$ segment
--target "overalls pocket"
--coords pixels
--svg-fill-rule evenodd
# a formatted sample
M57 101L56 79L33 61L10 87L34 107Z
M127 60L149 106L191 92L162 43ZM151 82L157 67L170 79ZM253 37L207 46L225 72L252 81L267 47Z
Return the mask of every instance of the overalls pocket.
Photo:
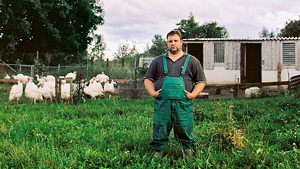
M183 100L185 100L187 97L185 91L184 93L185 87L184 82L182 77L166 77L164 80L162 89L163 95L163 99Z
M178 84L167 84L165 90L165 99L182 99L184 96L184 92L182 88L183 88L182 85Z

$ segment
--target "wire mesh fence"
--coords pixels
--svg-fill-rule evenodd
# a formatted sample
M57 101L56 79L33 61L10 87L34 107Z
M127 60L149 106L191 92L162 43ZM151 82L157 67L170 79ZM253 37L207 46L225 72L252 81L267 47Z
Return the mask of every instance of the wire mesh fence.
M36 75L39 75L40 78L48 75L52 75L57 78L64 76L68 73L76 71L80 76L81 79L85 79L87 86L89 81L89 80L99 74L104 73L110 77L108 78L114 80L117 84L115 91L115 95L122 97L137 98L148 96L143 83L143 75L137 73L137 71L133 68L110 68L97 65L94 66L90 65L58 66L41 66L21 64L6 64L0 63L0 79L5 79L8 75L12 80L14 75L21 74L28 76L33 78L33 83L39 87L38 82ZM9 96L12 86L18 83L10 84L0 82L0 88L1 94L0 103L9 102ZM25 90L26 84L23 84L23 94L19 99L19 103L31 103L30 99L26 98L24 90ZM81 95L76 93L74 96L75 103L79 103L82 102L81 98L76 96ZM12 100L10 104L15 104ZM73 82L76 83L76 81Z
M49 74L53 75L57 77L61 76L65 76L67 73L76 71L78 72L82 72L85 76L88 80L89 79L95 76L100 73L104 72L105 74L109 76L113 79L134 79L135 73L135 69L133 68L110 68L98 66L88 65L84 65L62 66L38 66L34 65L18 64L6 64L0 63L0 78L4 79L6 75L9 75L10 77L19 73L33 77L36 75L39 75L44 76Z

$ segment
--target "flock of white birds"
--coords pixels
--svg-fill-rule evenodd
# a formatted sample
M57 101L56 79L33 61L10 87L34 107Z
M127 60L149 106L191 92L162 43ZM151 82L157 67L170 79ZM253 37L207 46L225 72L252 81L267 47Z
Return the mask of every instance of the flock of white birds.
M34 78L23 74L16 75L12 75L12 78L8 75L5 76L5 79L14 79L18 80L18 84L12 86L9 97L9 101L16 101L17 105L20 97L23 95L23 86L25 86L25 97L29 99L31 103L36 104L37 101L47 102L52 102L56 95L55 87L57 83L53 75L48 75L44 77L39 77L39 75L35 75L38 82L36 85L33 81ZM109 98L115 91L115 87L117 84L113 80L109 80L109 77L102 72L102 73L90 79L89 82L82 83L83 89L83 93L95 100L107 94ZM60 96L63 101L69 104L71 94L70 85L66 80L61 80L61 87ZM75 71L69 73L64 76L60 76L59 78L71 78L75 81L77 72ZM74 88L73 92L77 92L76 88L77 88L78 83L73 83L73 88Z

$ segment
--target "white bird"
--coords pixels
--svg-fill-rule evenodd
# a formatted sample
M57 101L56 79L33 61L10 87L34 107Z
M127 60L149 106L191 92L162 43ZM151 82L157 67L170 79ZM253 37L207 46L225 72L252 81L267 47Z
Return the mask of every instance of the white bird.
M12 74L13 79L17 80L22 79L24 86L27 82L27 78L29 78L29 76L25 75L24 75L20 73L21 74L13 75Z
M3 78L6 79L10 79L11 78L8 74Z
M20 80L19 78L18 83L17 85L13 85L10 91L9 100L10 101L17 99L16 100L16 105L18 105L19 98L22 96L23 92L23 83L21 78Z
M46 77L47 81L55 81L55 77L52 75L47 75Z
M61 99L65 102L69 104L70 102L70 83L66 83L65 79L64 81L63 79L61 82Z
M12 75L13 79L18 80L21 78L26 77L22 74L18 74L16 75Z
M37 85L32 82L33 78L32 77L28 77L27 79L27 83L25 89L25 96L31 100L31 103L32 101L35 105L36 103L36 101L39 100L43 101L43 98L41 93L40 90L39 90Z
M113 94L115 89L114 84L115 83L112 79L110 83L109 80L107 80L104 86L104 93L108 93L109 95L109 99L111 96L111 94Z
M40 79L39 75L35 75L37 79L38 82L40 82L36 85L40 85L40 84L45 82L46 78L45 80L45 77L41 77Z
M65 77L71 77L74 81L76 78L77 72L75 70L72 74L71 72L66 75Z
M250 87L251 88L247 88L245 91L245 97L248 98L252 97L253 96L258 96L260 93L259 94L260 90L258 87Z
M96 81L94 77L93 79L90 80L90 82L89 86L84 86L84 90L83 90L85 94L89 95L92 99L96 99L96 98L101 96L105 94L103 94L103 89L101 84Z
M105 72L100 73L102 74L98 74L95 78L97 79L95 80L101 83L103 83L107 81L108 79L109 81L109 77L108 76L103 73Z
M50 88L52 96L55 97L55 81L48 81L46 78L46 82L45 80L44 85L48 86Z
M40 87L39 88L40 92L42 95L44 99L44 101L48 100L49 99L51 103L52 99L53 95L54 97L53 92L49 86L44 84L45 83L41 83Z

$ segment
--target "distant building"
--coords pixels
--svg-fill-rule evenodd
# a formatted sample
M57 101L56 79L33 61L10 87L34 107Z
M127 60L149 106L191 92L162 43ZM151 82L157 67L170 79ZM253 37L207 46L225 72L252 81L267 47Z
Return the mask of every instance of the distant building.
M156 58L152 58L146 57L148 58L139 58L139 67L140 67L144 66L142 65L146 63L148 67L149 67L152 61L153 60Z
M224 84L247 83L266 82L287 81L292 76L300 74L300 37L295 38L281 38L259 39L240 39L218 38L199 38L183 40L183 50L188 53L196 57L201 63L204 69L208 84Z

